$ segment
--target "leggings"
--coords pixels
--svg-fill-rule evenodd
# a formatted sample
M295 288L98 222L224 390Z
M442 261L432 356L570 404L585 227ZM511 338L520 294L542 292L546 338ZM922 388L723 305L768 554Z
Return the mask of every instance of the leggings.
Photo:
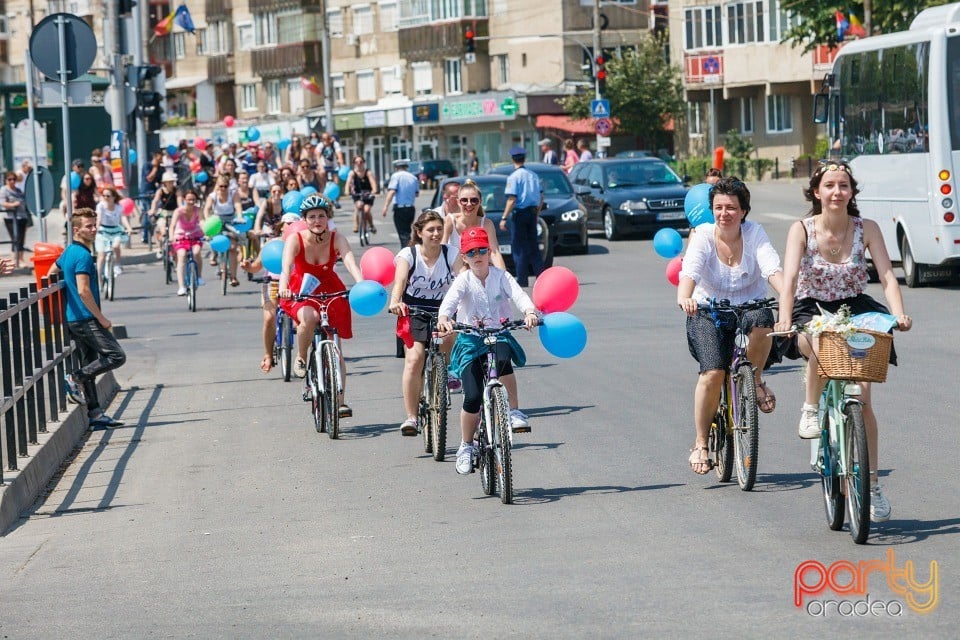
M5 218L4 223L11 240L11 250L15 253L24 251L24 238L27 220L20 218L15 219Z
M475 359L464 369L462 379L462 387L464 396L463 407L464 411L471 414L479 413L482 403L482 396L486 366L486 351L481 356ZM511 361L512 350L509 344L504 342L498 342L495 348L497 364L498 375L502 377L513 373Z

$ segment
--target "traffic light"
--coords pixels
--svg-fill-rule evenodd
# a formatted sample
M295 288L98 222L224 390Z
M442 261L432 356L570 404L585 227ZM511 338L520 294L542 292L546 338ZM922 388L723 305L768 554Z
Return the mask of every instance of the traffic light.
M133 9L137 4L137 0L119 0L118 7L118 14L122 16L131 14Z
M153 131L160 129L165 121L165 79L162 67L157 65L143 65L135 68L135 88L137 99L136 116L148 119L148 130Z
M475 53L476 50L475 45L475 30L471 27L467 27L464 35L465 37L465 53Z
M605 84L606 78L605 59L602 54L596 57L596 78L598 91L601 96L605 94Z

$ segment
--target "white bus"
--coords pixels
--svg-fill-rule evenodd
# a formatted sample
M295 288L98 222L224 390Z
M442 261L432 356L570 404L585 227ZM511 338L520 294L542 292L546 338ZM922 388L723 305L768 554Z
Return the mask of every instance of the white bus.
M833 157L848 160L861 189L857 199L862 214L879 224L892 260L902 266L908 287L960 277L960 227L957 172L960 168L960 2L924 10L915 18L908 31L860 39L842 47L814 105L814 121L827 124Z

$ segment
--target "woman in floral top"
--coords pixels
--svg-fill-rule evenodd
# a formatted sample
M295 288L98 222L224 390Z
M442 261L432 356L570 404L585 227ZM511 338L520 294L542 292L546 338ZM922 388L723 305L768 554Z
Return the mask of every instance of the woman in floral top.
M781 293L776 331L787 331L794 325L804 325L819 312L817 305L832 313L847 304L852 314L874 311L889 313L888 309L864 292L868 281L865 253L869 252L889 305L902 331L910 330L913 321L904 312L900 288L877 222L861 218L855 199L859 189L848 164L831 162L820 167L813 175L804 196L813 205L806 218L793 224L789 230L784 259L784 278L787 285ZM817 341L793 338L786 352L787 357L794 359L802 357L808 360L805 382L805 400L802 407L799 428L800 438L819 438L818 403L826 380L819 376L815 359L809 357L817 348ZM872 408L870 384L864 382L862 399L871 470L871 518L874 522L888 520L891 508L877 482L878 458L878 434L877 419ZM892 349L890 363L896 364L896 354Z

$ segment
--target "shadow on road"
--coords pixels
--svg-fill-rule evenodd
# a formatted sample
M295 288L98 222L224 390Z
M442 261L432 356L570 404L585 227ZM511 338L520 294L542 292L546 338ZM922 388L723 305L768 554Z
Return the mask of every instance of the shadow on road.
M347 440L371 438L399 432L399 424L377 424L353 426L344 425L341 421L339 440Z
M909 544L923 541L933 536L944 535L955 535L960 534L960 518L924 521L920 520L892 520L882 523L871 525L873 532L869 540L870 544L895 545Z
M574 496L587 495L617 494L629 492L667 489L677 487L686 486L681 483L672 483L668 484L644 485L635 487L612 485L604 485L580 487L525 488L515 490L514 503L519 505L530 504L538 504L557 501L563 498Z
M533 408L526 409L525 412L528 416L545 417L565 415L576 413L583 410L595 408L595 405L584 405L580 406L568 405L553 406Z
M798 490L805 489L820 485L820 476L810 473L795 473L789 474L785 473L767 474L762 474L758 473L754 492L777 492ZM732 486L737 486L734 482Z

